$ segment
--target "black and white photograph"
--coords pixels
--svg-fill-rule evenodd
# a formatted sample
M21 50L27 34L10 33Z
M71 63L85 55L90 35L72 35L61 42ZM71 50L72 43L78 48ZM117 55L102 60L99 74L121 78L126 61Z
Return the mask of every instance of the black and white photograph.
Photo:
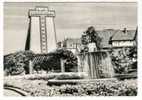
M137 54L138 39L137 6L137 2L3 2L3 16L4 20L3 29L3 68L3 94L5 97L10 96L18 97L17 96L48 97L63 96L65 97L76 96L137 96L138 92L138 86L137 79L138 81Z

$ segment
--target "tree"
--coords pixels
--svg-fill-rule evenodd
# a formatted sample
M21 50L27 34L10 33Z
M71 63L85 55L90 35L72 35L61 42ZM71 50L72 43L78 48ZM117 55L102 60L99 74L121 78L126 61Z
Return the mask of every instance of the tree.
M83 33L81 38L82 44L84 47L85 50L86 48L89 43L96 43L97 50L98 49L102 48L101 47L101 43L102 39L98 34L93 26L89 26L91 27L87 27L89 28Z
M132 61L131 64L131 69L136 69L137 71L137 47L134 47L130 49L129 52L128 56L129 56Z
M38 71L37 72L41 70L43 70L47 72L51 71L52 70L56 70L60 69L60 61L58 57L53 54L44 54L39 57L40 60L34 62L34 70ZM38 55L37 56L38 58Z
M114 66L114 68L115 72L120 74L125 73L129 73L133 70L137 70L137 48L135 47L131 48L124 48L120 50L119 50L117 55L114 55L113 52L111 57L112 59L112 63Z
M19 52L12 53L4 56L4 70L5 70L7 74L14 75L20 74L25 71L27 74L29 69L28 66L29 60L33 58L31 57L35 54L31 51L17 51Z
M46 57L42 58L44 59L39 61L41 62L36 62L35 65L35 69L36 67L36 66L40 66L39 70L40 69L42 69L48 72L49 71L53 70L51 69L56 70L61 68L60 59L66 60L65 61L65 65L66 71L71 71L72 68L77 66L77 58L71 51L64 49L57 49L56 51L48 53L49 54L45 54Z

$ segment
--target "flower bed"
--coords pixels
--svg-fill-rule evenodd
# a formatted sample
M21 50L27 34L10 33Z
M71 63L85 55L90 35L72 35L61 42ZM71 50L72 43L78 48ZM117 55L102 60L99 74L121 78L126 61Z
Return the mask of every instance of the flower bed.
M91 82L73 85L65 84L67 85L55 86L56 85L52 86L47 85L47 81L43 80L34 80L24 79L20 78L22 79L10 79L4 80L4 83L7 84L12 85L18 87L23 90L27 91L29 93L33 96L87 96L85 95L94 96L136 96L137 94L137 81L136 79L130 80L119 81L117 80L94 80L94 81L92 84Z

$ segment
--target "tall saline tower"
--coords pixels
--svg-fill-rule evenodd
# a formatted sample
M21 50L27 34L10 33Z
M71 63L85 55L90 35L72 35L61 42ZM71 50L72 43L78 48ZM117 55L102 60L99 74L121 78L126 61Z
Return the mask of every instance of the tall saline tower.
M30 9L28 13L29 21L29 25L28 34L26 42L25 50L30 50L36 53L40 54L44 53L48 53L56 49L57 45L57 41L56 36L54 20L55 16L55 11L53 10L49 10L48 7L35 7L35 9Z

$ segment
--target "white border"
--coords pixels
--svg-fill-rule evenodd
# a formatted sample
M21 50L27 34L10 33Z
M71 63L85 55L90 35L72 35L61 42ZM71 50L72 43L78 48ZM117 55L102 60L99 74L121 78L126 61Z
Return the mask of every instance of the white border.
M9 2L137 2L137 0L4 0L2 1Z
M140 0L138 2L138 31L139 35L138 33L138 67L139 65L138 70L138 78L139 76L138 85L139 83L138 92L138 96L134 97L114 97L116 96L110 97L101 97L103 96L95 97L91 98L93 97L25 97L27 98L19 97L4 97L3 94L3 66L2 68L3 62L3 33L4 35L3 30L3 2L48 2L46 1L51 2L137 2L137 0L3 0L1 1L0 2L0 66L1 64L0 69L0 99L3 100L9 99L12 100L18 99L23 100L28 99L26 100L34 99L36 100L43 99L41 100L45 99L43 100L51 99L55 100L60 99L60 100L65 99L74 100L79 99L84 100L88 99L93 100L91 99L106 100L111 100L109 99L114 100L114 99L117 100L123 99L127 100L125 99L133 100L140 99L142 95L142 67L140 65L142 62L142 34L139 34L142 33L142 12L141 14L142 6L142 1Z
M4 3L0 2L0 96L4 95L3 94L3 4Z
M142 66L141 68L142 61L142 1L140 0L138 3L138 92L141 97L142 95Z

